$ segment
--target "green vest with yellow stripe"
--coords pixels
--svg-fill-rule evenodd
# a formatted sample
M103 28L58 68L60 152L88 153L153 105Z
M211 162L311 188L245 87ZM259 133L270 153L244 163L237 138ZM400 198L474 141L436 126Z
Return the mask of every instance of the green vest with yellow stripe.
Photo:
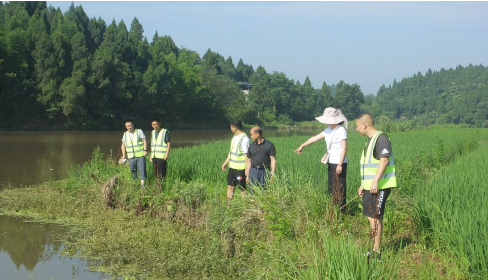
M126 150L127 156L127 158L142 157L144 156L144 145L143 140L139 137L139 133L138 130L140 129L135 129L132 137L131 139L129 131L125 132L125 142L124 142Z
M235 169L238 170L242 170L246 169L246 154L241 150L241 146L242 142L248 136L244 133L240 134L242 135L234 135L231 142L230 155L230 161L229 168Z
M374 149L378 138L383 132L379 131L374 134L369 143L369 145L365 146L365 149L362 154L360 162L361 166L361 183L364 190L370 190L371 185L376 174L379 166L380 160L375 159L373 155ZM395 171L395 167L394 160L393 151L394 150L390 149L389 161L386 167L384 174L378 182L378 190L382 189L391 188L397 187L397 181Z
M162 129L159 133L157 138L156 140L155 134L155 130L152 131L151 146L151 157L160 159L164 159L167 151L167 144L165 141L165 136L167 132L167 130L166 129Z

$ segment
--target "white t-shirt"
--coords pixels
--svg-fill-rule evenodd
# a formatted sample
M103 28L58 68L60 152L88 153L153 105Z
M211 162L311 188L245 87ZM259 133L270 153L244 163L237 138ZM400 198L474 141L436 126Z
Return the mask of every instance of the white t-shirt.
M328 127L321 133L325 136L326 148L331 148L328 150L329 156L329 162L335 164L339 164L340 159L342 151L342 147L340 143L343 140L347 139L347 133L344 127L339 125L333 130L331 130L331 127ZM347 163L347 156L345 156L343 163ZM332 145L330 143L332 139Z
M246 135L243 140L241 144L241 151L247 154L249 145L250 142L248 137Z
M144 139L145 137L144 133L143 133L142 129L138 129L139 133L139 137L140 139ZM131 139L135 139L132 137L134 137L134 133L129 132L127 131L129 135L130 140ZM126 142L124 141L125 139L126 133L123 134L122 142Z
M242 139L240 150L244 153L247 154L250 141L247 135Z

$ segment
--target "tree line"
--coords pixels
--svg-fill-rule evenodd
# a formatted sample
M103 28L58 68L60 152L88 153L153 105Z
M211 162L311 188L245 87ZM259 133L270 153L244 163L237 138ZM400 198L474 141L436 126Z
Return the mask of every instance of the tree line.
M477 127L488 127L488 68L481 65L474 66L470 63L468 67L459 66L447 70L443 68L439 71L434 71L430 69L423 75L419 72L411 77L403 79L399 82L393 80L393 85L381 86L376 96L370 95L366 96L363 110L370 112L376 116L382 116L382 120L389 120L404 119L416 121L423 125L438 124L464 124Z
M101 18L89 18L81 6L71 5L67 12L46 6L46 2L10 2L6 3L0 2L0 117L4 120L0 125L4 129L118 129L123 119L147 120L158 116L168 128L225 128L231 119L238 118L249 124L288 124L312 119L321 114L325 107L336 106L343 108L348 117L353 117L365 100L358 84L350 85L341 80L337 85L329 86L324 82L322 89L313 89L308 76L302 85L280 72L267 73L262 65L255 69L240 59L236 66L230 56L226 59L220 54L209 49L202 57L196 52L186 48L179 48L169 35L159 36L157 32L149 43L139 20L135 17L128 28L123 20L108 24ZM243 92L243 85L252 88L248 95Z
M105 130L119 129L120 123L127 118L147 122L154 117L160 118L166 127L174 129L197 128L201 129L226 128L230 120L237 118L249 124L277 126L312 120L321 114L326 107L340 108L348 119L353 119L362 112L368 112L381 121L409 119L423 124L445 124L449 123L488 127L488 96L487 92L488 72L485 66L459 66L454 69L435 71L429 70L423 75L419 73L387 86L381 86L376 96L364 96L359 85L340 81L334 85L323 83L320 89L314 89L308 76L303 83L289 78L282 72L267 72L262 65L256 68L239 60L236 66L231 56L227 58L209 49L202 57L195 51L177 46L170 36L154 34L151 43L144 35L144 28L135 17L128 28L124 21L107 23L101 18L89 18L81 6L71 5L67 12L47 6L45 2L0 2L0 119L0 129L44 129Z

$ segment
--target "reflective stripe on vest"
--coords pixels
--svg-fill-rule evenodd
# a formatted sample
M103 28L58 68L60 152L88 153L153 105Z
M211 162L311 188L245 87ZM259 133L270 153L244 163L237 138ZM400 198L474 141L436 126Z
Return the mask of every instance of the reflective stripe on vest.
M364 190L370 190L371 185L379 167L380 160L375 159L373 155L374 148L376 145L377 140L380 135L384 133L378 131L371 139L368 146L365 147L366 153L363 151L360 162L361 164L361 183ZM390 152L389 161L386 167L385 171L383 175L378 182L378 189L383 189L397 187L397 183L395 170L394 157L392 148L390 146Z
M235 169L238 170L242 170L246 169L246 155L242 150L241 152L241 147L242 141L248 136L244 133L242 133L242 134L238 136L236 134L233 138L231 143L230 154L230 161L229 168Z
M165 136L167 131L166 129L162 129L159 133L157 139L155 139L155 130L152 131L151 146L151 157L162 159L164 159L165 156L167 151L167 143L165 143Z
M125 145L127 156L127 158L142 157L144 156L144 145L142 140L139 136L138 129L135 129L131 140L129 131L125 132Z

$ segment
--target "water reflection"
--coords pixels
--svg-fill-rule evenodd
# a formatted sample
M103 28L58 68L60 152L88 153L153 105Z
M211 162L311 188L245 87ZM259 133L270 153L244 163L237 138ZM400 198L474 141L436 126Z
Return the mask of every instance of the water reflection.
M0 187L8 185L18 186L34 184L66 178L71 165L82 164L90 159L94 149L98 146L105 155L116 154L120 147L123 131L116 132L0 132L0 154L9 161L1 165L0 172ZM101 279L102 274L84 271L85 264L81 259L61 257L58 253L63 244L55 240L55 236L65 231L60 225L33 223L27 223L20 219L11 217L0 216L0 279L68 279L72 278L81 279ZM214 141L226 140L230 141L233 135L228 129L221 131L170 131L172 147L179 148ZM269 139L293 135L316 135L321 130L275 130L273 131L264 131L264 136ZM150 128L144 131L146 136L150 136Z
M32 223L26 222L22 219L14 217L0 216L0 279L26 279L30 278L37 279L102 279L103 275L99 273L85 271L86 262L78 258L63 257L59 255L62 245L61 241L56 241L56 236L67 231L62 226L53 224Z
M35 267L39 259L46 247L51 248L54 252L58 252L62 242L57 242L53 240L53 235L61 233L63 231L59 226L50 224L30 223L24 223L21 219L4 216L0 216L0 251L9 254L12 261L19 270L22 264L27 270L32 271ZM39 234L39 232L44 232L47 234Z
M98 146L105 155L118 154L124 130L112 132L0 132L0 153L3 157L8 159L8 164L2 164L0 171L0 187L30 185L66 178L71 165L82 164L90 159L94 149ZM216 130L214 131L170 131L172 148L178 148L195 145L211 141L230 140L233 136L230 130ZM321 131L313 130L270 130L263 133L269 139L293 135L314 135ZM144 132L150 141L151 129L146 129Z

